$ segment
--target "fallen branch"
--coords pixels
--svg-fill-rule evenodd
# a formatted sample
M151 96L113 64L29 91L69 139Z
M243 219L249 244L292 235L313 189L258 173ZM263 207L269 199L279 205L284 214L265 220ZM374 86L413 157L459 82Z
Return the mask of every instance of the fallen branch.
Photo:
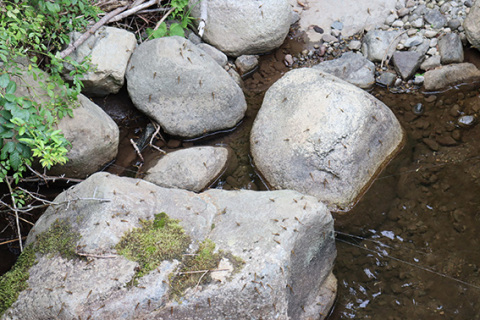
M73 43L70 43L67 48L59 53L59 57L62 59L69 55L88 39L92 35L102 26L108 22L114 17L128 8L128 6L124 6L116 9L106 15L96 23L92 27Z
M153 5L158 3L158 0L151 0L146 3L142 3L145 1L141 1L138 3L133 3L135 4L131 8L120 14L119 14L110 20L109 23L111 23L119 21L127 17L136 13L141 10L145 9L152 6Z

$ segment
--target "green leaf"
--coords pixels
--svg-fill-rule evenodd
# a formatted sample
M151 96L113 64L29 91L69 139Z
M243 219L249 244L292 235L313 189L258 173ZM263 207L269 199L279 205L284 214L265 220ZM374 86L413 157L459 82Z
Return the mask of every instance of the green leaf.
M12 152L9 159L13 170L15 171L19 170L18 169L22 164L22 159L19 153L17 152Z
M165 22L162 22L162 23L157 30L153 31L153 29L147 29L146 31L149 37L150 38L154 39L164 37L167 33L167 27Z
M8 141L3 147L0 154L0 159L4 160L7 158L7 154L8 154L14 151L15 149L15 143L11 141Z
M179 36L184 37L185 35L184 30L180 24L176 23L172 23L170 26L169 35L172 36Z
M10 81L9 77L7 73L5 73L0 76L0 87L2 88L6 88Z
M5 97L8 101L12 102L16 101L17 97L14 94L8 93L4 95L6 96Z
M25 127L26 126L23 126L19 128L18 133L21 137L22 136L24 135L26 130Z

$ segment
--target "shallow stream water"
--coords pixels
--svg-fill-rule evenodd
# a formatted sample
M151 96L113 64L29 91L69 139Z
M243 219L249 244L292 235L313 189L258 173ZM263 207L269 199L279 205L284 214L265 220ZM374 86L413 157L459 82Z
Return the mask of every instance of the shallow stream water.
M421 92L394 94L384 88L375 88L371 93L391 108L405 129L407 142L401 153L388 165L356 206L348 213L334 213L338 252L334 272L338 280L338 298L328 319L480 319L480 247L480 126L475 123L469 126L462 126L457 122L462 115L480 115L480 93L478 86L464 86L441 93L425 94ZM195 145L220 145L229 147L235 155L227 174L214 184L213 188L267 190L255 172L249 154L249 132L264 95L269 86L288 70L283 63L285 53L297 54L304 48L296 41L288 41L273 54L263 56L258 70L245 80L245 92L249 107L245 118L234 130L190 141L182 141L164 134L164 141L158 140L155 144L167 152ZM149 120L135 110L124 89L119 95L94 100L121 126L121 141L118 158L106 170L116 174L141 177L151 163L162 154L147 147L143 153L145 164L141 163L129 141L140 136ZM3 245L0 252L0 274L6 271L15 259ZM419 115L415 105L422 103L423 113Z

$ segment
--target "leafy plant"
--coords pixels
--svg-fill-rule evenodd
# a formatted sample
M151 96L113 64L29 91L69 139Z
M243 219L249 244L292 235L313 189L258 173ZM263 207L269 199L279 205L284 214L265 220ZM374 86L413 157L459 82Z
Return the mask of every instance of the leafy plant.
M68 57L62 60L56 55L56 51L69 42L69 32L84 30L91 19L95 19L99 10L87 0L62 0L53 2L45 0L14 0L0 2L0 62L2 66L0 73L0 183L11 173L17 184L28 166L32 165L34 158L38 158L41 165L48 168L57 163L64 164L67 160L66 156L68 143L60 130L56 129L57 121L67 115L72 116L76 99L82 88L81 75L88 71L88 61L77 63ZM46 94L40 97L37 91L27 86L29 93L26 97L19 93L14 77L24 84L29 85L22 78L26 72L34 78ZM73 82L70 86L62 79L61 74L65 61L74 66L72 73ZM22 57L28 61L23 66L18 62ZM46 76L41 67L50 74Z
M172 9L171 15L168 17L170 21L174 20L180 22L171 22L167 24L164 20L156 30L149 28L146 29L146 33L148 37L153 39L168 36L178 36L185 37L185 31L191 23L193 19L190 15L190 9L188 9L188 0L173 0L169 3Z

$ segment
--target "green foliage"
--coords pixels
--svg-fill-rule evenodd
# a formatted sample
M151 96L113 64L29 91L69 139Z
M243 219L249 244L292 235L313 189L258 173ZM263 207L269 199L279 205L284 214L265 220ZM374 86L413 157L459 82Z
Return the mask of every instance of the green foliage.
M70 224L66 221L56 221L48 230L38 236L35 242L25 248L12 269L0 277L0 316L16 301L20 292L28 288L29 269L36 263L36 253L44 255L50 255L59 254L65 258L71 259L78 257L75 252L77 242L80 238L79 234L71 230Z
M171 22L168 27L165 21L161 23L157 30L154 30L148 27L146 30L147 37L152 39L159 38L167 36L178 36L185 37L185 31L191 23L193 19L190 15L190 11L188 8L188 0L171 0L170 5L173 10L171 14L168 18L170 20L180 21L178 22Z
M69 58L61 59L56 55L56 51L69 42L68 32L85 30L89 19L94 19L99 11L86 0L62 0L53 2L46 0L14 0L0 2L0 62L3 66L0 70L0 182L4 181L7 175L12 174L17 184L27 166L32 164L34 158L38 158L42 166L49 168L56 163L65 164L68 143L60 131L55 129L57 121L67 115L72 116L77 96L83 87L80 78L88 69L88 60L78 64ZM24 96L18 92L14 76L22 82L22 75L26 72L33 77L45 93L45 97L36 97L36 91L28 89L30 95ZM66 84L60 76L65 62L71 63L75 67L71 74L74 78L72 85ZM28 64L21 67L18 62L22 57L27 59ZM50 76L45 76L39 66L40 62Z
M178 220L170 219L166 213L156 214L154 221L141 221L141 227L134 229L127 233L115 247L118 253L124 256L128 259L139 263L139 269L135 278L141 277L158 267L162 261L167 260L176 259L181 260L182 255L186 250L190 243L190 239L185 233L182 227L178 224Z

